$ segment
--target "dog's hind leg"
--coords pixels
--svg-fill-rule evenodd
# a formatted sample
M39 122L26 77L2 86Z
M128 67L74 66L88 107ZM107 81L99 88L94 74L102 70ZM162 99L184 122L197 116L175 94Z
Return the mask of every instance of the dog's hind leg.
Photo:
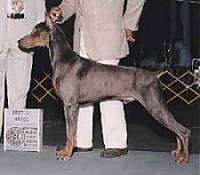
M177 163L184 164L188 162L189 160L189 149L188 151L189 144L190 130L186 128L176 121L172 114L169 111L163 101L158 83L156 81L151 84L150 84L144 89L141 90L141 95L138 99L140 102L154 118L166 127L172 131L176 134L177 134L177 149L171 152L171 155L175 155Z
M77 122L79 107L79 105L77 104L72 104L72 105L64 107L65 111L66 126L67 134L67 139L65 148L61 149L57 154L57 159L66 160L70 160L72 156L74 148L76 145L76 140Z

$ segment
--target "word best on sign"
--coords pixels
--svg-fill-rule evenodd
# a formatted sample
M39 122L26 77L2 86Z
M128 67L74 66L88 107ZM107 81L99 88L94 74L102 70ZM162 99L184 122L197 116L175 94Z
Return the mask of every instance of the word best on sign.
M27 109L17 110L5 109L4 118L4 151L9 150L28 151L32 151L41 152L43 143L43 111L40 109Z

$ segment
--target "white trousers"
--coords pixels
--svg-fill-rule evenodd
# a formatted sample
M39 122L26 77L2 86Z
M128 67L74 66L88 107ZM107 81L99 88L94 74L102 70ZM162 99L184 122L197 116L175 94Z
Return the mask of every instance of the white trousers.
M103 137L105 148L126 148L127 146L127 133L125 117L123 103L119 101L113 100L112 101L108 101L102 102L100 104L101 120ZM85 107L81 107L79 111L78 121L77 132L77 147L88 148L92 147L93 145L92 141L93 139L93 106L89 106ZM88 59L88 55L85 48L84 44L83 37L81 37L81 48L80 55ZM118 65L119 61L115 59L111 59L113 60L107 60L101 61L99 62L105 64Z
M8 107L11 109L21 109L25 108L27 95L30 85L31 77L32 59L32 55L26 53L21 51L17 48L7 48L9 49L4 49L4 50L0 55L0 134L2 133L3 117L4 110L5 90L5 81L6 83L7 89Z

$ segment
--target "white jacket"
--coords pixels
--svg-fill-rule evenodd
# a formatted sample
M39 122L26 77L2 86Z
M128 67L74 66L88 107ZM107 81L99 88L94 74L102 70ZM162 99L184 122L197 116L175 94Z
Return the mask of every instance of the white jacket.
M62 0L61 7L63 14L64 19L68 19L71 15L76 14L75 28L74 33L74 49L78 54L80 50L80 29L83 31L85 46L88 53L88 56L95 60L118 59L124 57L128 54L128 46L125 35L124 27L128 28L134 31L138 29L138 23L144 4L144 0L127 0L127 6L124 16L123 11L124 0Z
M26 15L24 19L14 19L9 19L11 22L12 24L12 20L13 20L14 23L12 31L8 33L8 27L7 8L7 0L1 0L0 7L0 18L1 16L0 25L0 54L5 44L5 42L8 36L11 38L15 39L16 37L20 37L17 39L19 39L28 33L30 33L36 24L45 20L45 0L25 0L25 15ZM20 24L15 27L15 26L18 22L19 20Z

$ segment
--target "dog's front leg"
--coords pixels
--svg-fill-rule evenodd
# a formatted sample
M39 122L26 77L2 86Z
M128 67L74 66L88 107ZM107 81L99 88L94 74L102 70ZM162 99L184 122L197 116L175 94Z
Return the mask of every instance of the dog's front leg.
M57 157L58 159L63 160L70 160L72 156L74 147L76 146L76 139L77 123L78 113L79 109L78 104L74 104L69 106L67 105L65 105L65 117L66 121L67 135L66 147L60 151L58 152Z

